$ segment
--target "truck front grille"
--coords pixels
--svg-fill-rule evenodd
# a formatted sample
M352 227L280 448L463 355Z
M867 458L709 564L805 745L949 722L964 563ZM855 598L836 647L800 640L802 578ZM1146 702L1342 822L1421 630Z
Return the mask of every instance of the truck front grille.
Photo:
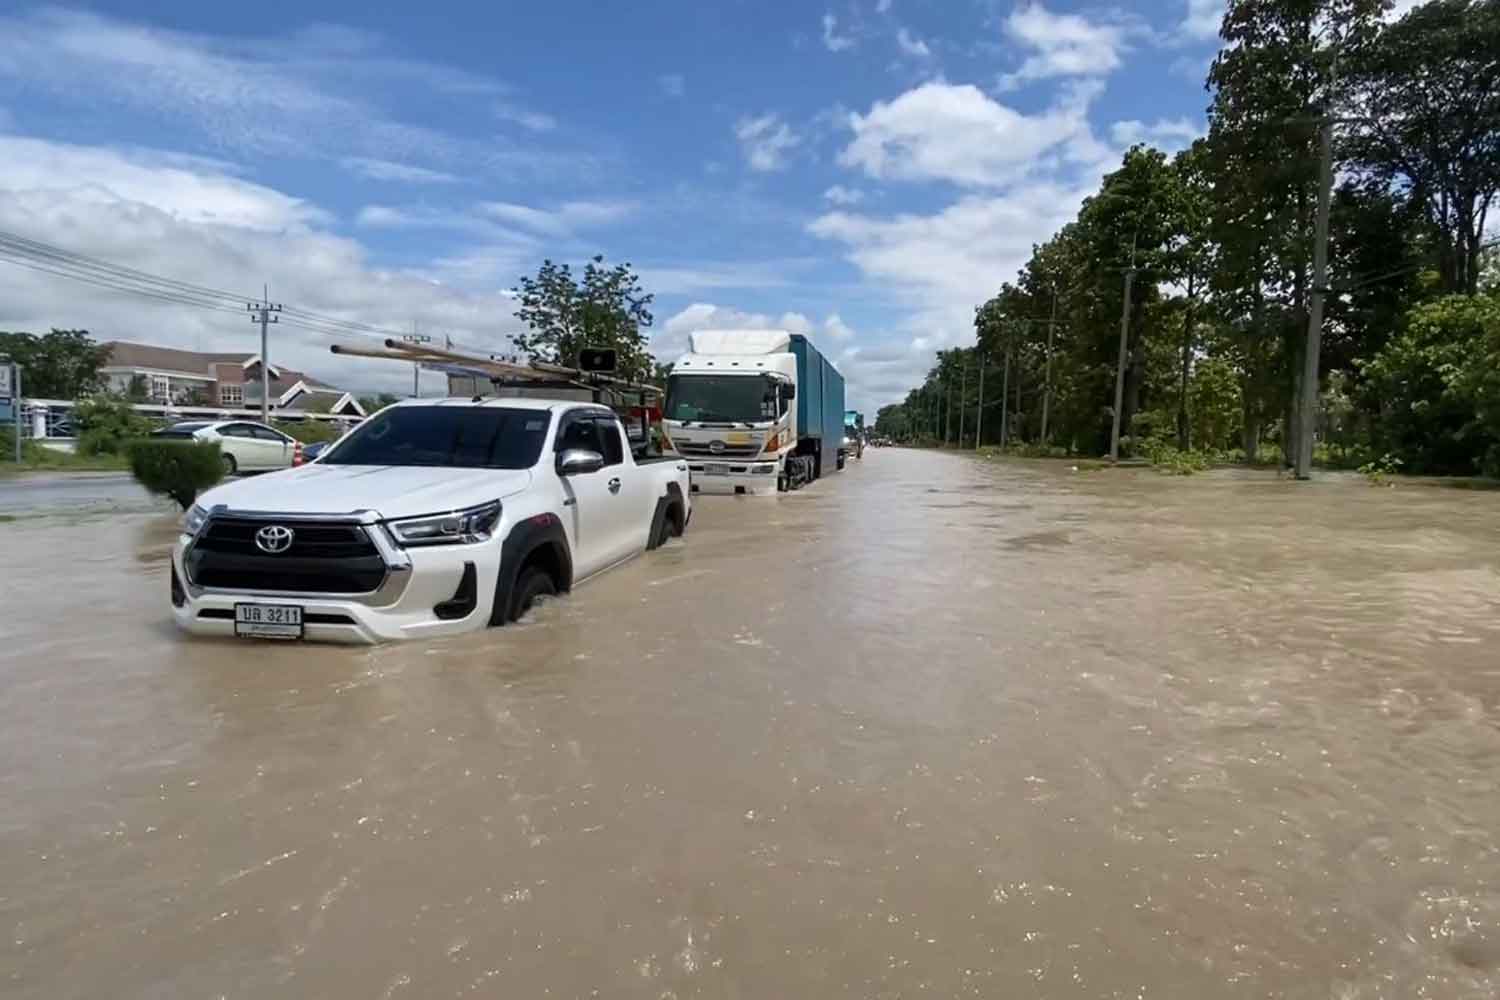
M211 519L193 545L187 560L188 577L194 585L220 589L304 593L361 594L377 591L386 577L387 565L362 525L350 522L316 522L230 517ZM260 549L255 541L258 530L277 523L292 530L292 544L283 552L271 554Z
M759 443L748 445L731 445L720 442L711 442L720 446L718 451L713 450L710 442L687 442L673 441L678 453L684 456L718 459L742 458L753 458L760 454L763 446Z

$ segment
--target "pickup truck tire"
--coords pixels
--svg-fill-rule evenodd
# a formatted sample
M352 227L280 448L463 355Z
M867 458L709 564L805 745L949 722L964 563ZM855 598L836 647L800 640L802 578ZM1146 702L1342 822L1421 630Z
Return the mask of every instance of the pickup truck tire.
M653 550L659 548L671 539L682 535L684 530L683 511L680 501L673 496L667 496L658 499L648 538L647 550Z
M509 622L518 620L542 600L556 595L557 591L556 586L550 574L539 566L528 566L522 572L512 592L512 602L508 617Z

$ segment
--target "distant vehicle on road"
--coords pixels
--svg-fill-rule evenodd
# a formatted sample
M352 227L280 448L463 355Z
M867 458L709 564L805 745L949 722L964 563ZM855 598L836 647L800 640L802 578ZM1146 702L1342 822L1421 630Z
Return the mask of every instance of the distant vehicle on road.
M358 642L452 634L513 621L542 599L683 533L691 515L689 468L676 456L641 462L633 456L619 416L600 404L524 398L408 400L381 411L325 450L316 463L291 471L223 484L205 493L185 516L170 571L172 612L180 628L200 634Z
M662 428L676 452L688 460L695 491L733 493L768 493L795 489L845 465L841 447L845 379L806 337L779 330L710 330L691 333L691 352L676 361L669 378Z
M862 460L865 443L865 431L863 414L855 410L845 410L844 415L844 429L841 447L845 456L852 456Z
M152 437L218 442L227 476L241 472L266 471L289 468L296 464L300 443L290 436L258 422L237 420L233 421L202 421L180 422L153 432Z
M334 442L326 441L313 442L303 446L302 453L302 465L313 461L329 447Z

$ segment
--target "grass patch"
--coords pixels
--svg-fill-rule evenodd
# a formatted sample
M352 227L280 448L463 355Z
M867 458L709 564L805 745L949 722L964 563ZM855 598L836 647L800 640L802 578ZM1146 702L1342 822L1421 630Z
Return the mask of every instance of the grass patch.
M10 478L38 472L126 472L129 467L126 458L120 455L109 455L81 456L32 445L28 445L23 453L23 461L15 463L12 452L0 459L0 478Z

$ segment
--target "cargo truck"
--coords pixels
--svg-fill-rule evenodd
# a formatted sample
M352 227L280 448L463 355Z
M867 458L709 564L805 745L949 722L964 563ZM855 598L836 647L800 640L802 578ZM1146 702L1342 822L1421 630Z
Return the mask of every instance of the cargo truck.
M662 428L673 449L689 463L693 491L708 493L765 494L795 490L843 466L844 378L805 336L781 330L707 330L691 333L690 352L676 361L669 376Z

